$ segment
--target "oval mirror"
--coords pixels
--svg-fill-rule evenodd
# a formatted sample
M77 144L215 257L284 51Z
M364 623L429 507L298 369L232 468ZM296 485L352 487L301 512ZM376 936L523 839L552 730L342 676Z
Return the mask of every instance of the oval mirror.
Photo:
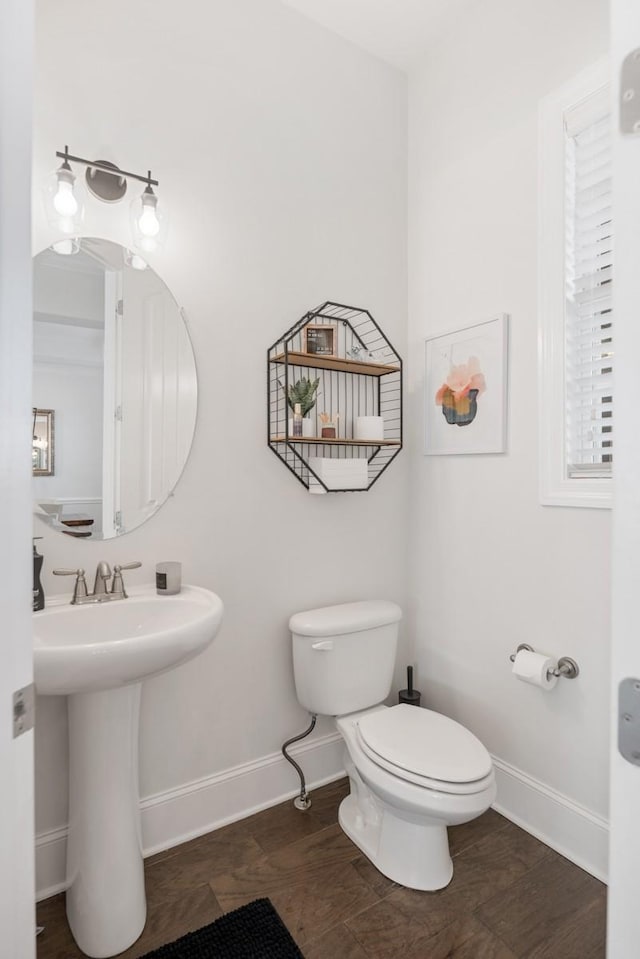
M193 350L181 312L169 289L151 268L133 268L145 264L116 243L96 238L82 238L75 255L62 255L49 248L34 257L33 479L35 511L45 522L64 533L81 538L104 539L118 536L142 524L159 509L176 485L188 457L195 426L197 403L197 380Z

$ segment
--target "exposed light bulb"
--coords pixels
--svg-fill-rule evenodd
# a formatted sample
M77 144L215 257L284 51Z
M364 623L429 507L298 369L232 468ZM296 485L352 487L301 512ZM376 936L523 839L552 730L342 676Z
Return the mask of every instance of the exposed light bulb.
M162 248L166 235L167 221L166 212L163 206L149 182L142 195L135 198L132 203L130 212L133 241L133 246L146 261L150 255L154 254Z
M142 211L138 218L138 227L140 234L144 237L152 238L157 236L160 230L160 223L156 212L157 198L154 194L145 192L141 199L142 207Z
M78 213L79 205L73 191L73 186L75 178L71 172L62 168L58 172L58 187L53 199L53 206L56 212L63 218L72 218Z
M82 190L78 190L76 178L66 158L61 166L49 175L44 186L43 196L46 214L50 225L55 232L69 238L77 237L81 230L81 224L84 213ZM56 251L72 253L77 252L74 248L67 251Z

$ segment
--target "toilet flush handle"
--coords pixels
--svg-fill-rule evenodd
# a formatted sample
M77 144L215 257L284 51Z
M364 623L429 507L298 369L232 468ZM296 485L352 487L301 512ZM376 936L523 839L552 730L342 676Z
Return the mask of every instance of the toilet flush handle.
M312 650L325 651L329 651L333 650L333 641L320 641L322 642L312 643Z

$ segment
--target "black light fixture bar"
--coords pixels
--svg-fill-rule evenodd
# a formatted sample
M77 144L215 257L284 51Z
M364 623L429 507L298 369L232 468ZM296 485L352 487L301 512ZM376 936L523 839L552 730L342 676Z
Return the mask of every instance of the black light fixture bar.
M134 173L122 170L113 166L100 161L95 161L72 155L68 151L68 146L65 146L65 152L56 151L56 157L60 158L64 160L82 164L88 167L99 169L114 176L123 177L129 179L133 179L151 186L159 186L159 181L151 178L151 171L148 171L148 175L144 176Z

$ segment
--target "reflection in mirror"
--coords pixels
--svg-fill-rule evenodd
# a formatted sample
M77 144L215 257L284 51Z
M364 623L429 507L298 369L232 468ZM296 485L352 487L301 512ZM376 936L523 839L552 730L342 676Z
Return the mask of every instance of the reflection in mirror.
M54 476L55 448L54 410L48 409L38 409L33 407L32 440L32 467L34 476Z
M103 239L82 238L78 254L66 256L47 249L34 259L34 407L46 406L56 414L56 463L47 474L34 468L34 509L46 523L68 534L97 539L112 538L138 526L157 511L175 487L188 457L195 425L197 402L197 383L193 351L182 314L168 288L152 269L133 268L128 250Z

